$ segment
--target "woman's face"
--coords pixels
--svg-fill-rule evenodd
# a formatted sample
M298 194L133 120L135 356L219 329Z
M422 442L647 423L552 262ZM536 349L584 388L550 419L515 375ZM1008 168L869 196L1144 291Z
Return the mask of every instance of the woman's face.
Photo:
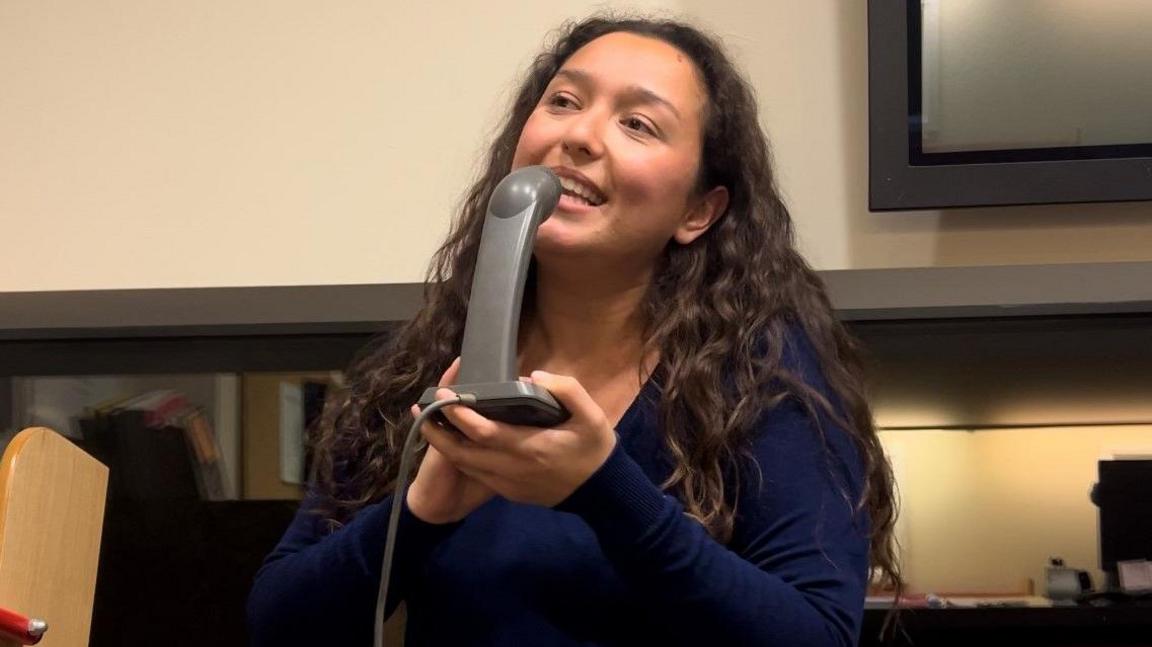
M538 230L536 249L538 257L581 255L652 262L672 237L684 245L699 236L723 210L728 196L721 187L700 195L696 190L706 95L693 62L682 52L661 40L618 31L598 38L576 51L555 75L522 130L512 168L541 164L555 169L565 189L557 208Z

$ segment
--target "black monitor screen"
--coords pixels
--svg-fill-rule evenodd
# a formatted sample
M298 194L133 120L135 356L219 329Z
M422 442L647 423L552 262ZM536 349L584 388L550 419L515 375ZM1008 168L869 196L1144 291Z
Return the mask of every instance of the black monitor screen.
M1099 464L1099 479L1096 491L1096 500L1099 507L1100 558L1102 570L1115 571L1117 561L1152 559L1152 460L1101 460Z
M1152 200L1152 16L1152 1L1136 0L869 0L869 208L874 211L1001 205Z
M1152 3L1139 0L1097 2L1037 0L925 0L909 3L909 119L912 164L938 164L1115 158L1152 156Z

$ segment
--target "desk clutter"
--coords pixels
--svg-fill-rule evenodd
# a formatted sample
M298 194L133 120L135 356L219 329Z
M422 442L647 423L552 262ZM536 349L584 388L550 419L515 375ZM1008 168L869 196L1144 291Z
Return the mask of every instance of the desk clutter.
M981 644L1044 645L1050 647L1082 647L1088 645L1148 645L1152 627L1152 592L1130 592L1116 588L1109 582L1101 583L1101 590L1094 590L1087 572L1066 565L1059 557L1050 559L1043 595L1035 595L1032 580L1025 581L1022 593L916 593L902 595L896 613L892 614L895 601L892 595L875 595L867 598L860 645L864 647L917 647L923 645L938 647L957 647Z

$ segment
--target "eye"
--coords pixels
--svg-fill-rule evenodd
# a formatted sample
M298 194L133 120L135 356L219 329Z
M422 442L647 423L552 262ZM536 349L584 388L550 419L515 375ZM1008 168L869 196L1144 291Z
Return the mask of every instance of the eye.
M621 119L621 125L630 130L653 136L657 135L656 129L645 120L640 117L634 115L630 115Z
M574 97L565 93L558 92L549 96L546 100L546 104L551 107L562 109L574 109L579 107Z

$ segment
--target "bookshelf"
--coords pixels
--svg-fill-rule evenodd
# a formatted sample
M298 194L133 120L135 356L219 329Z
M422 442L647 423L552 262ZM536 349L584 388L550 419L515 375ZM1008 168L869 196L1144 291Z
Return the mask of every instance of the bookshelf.
M149 428L140 421L141 412L115 412L114 446L87 447L109 463L116 486L108 503L90 644L97 647L127 644L202 645L204 625L213 627L213 645L247 645L244 605L252 577L295 513L303 486L281 480L279 387L283 384L324 381L345 367L358 349L401 317L377 319L358 310L360 288L330 292L326 289L182 290L0 294L4 321L0 334L0 429L17 429L28 422L28 392L53 395L32 402L41 416L54 412L59 430L77 437L80 423L70 418L101 401L171 388L203 406L211 415L233 491L222 500L206 500L189 465L188 445L180 428Z
M1097 264L832 271L821 273L838 314L864 342L874 372L874 400L882 425L892 427L975 427L1011 424L1063 424L1152 422L1152 405L1146 398L1152 355L1152 263ZM412 315L421 302L422 284L392 284L9 293L0 294L0 380L5 376L339 370L362 344ZM1050 419L1034 412L1012 419L989 417L988 411L1009 411L1024 393L1060 393L1066 411ZM928 397L949 415L889 416L884 411L909 411ZM1085 368L1092 370L1093 383L1084 383ZM1114 407L1120 401L1138 406Z
M381 323L403 321L413 314L421 303L422 284L396 284L105 290L0 293L0 340L171 336L177 332L190 336L242 334L323 334L377 331ZM1152 313L1152 262L837 270L819 272L837 312L847 321Z
M1009 425L1152 424L1152 263L1115 263L1093 265L838 271L822 273L838 313L862 341L872 378L878 420L892 428L951 428L968 430ZM0 428L15 426L14 384L29 377L128 376L160 383L196 376L202 380L241 379L243 375L280 376L326 375L344 368L358 350L413 314L421 301L422 284L398 284L0 293ZM179 646L191 624L210 618L235 645L244 645L243 602L252 575L293 514L296 503L273 486L268 496L224 501L123 501L110 503L105 532L110 546L119 546L104 572L113 576L97 600L93 646L130 640L117 629L127 623L129 608L137 614L131 640ZM241 480L253 478L255 469L271 484L276 461L250 467L243 448L267 446L239 430L235 439ZM986 624L1031 623L1023 610L996 610L1011 615L972 617L971 631L981 632ZM1051 408L1013 409L1010 405L1041 392L1069 405L1053 418ZM129 577L128 555L154 560L157 573L142 584ZM946 620L924 619L920 631L965 621L949 615ZM938 406L918 417L906 414L927 400ZM140 608L154 611L149 621L140 625ZM161 601L190 600L175 610ZM1086 626L1105 621L1081 614Z

